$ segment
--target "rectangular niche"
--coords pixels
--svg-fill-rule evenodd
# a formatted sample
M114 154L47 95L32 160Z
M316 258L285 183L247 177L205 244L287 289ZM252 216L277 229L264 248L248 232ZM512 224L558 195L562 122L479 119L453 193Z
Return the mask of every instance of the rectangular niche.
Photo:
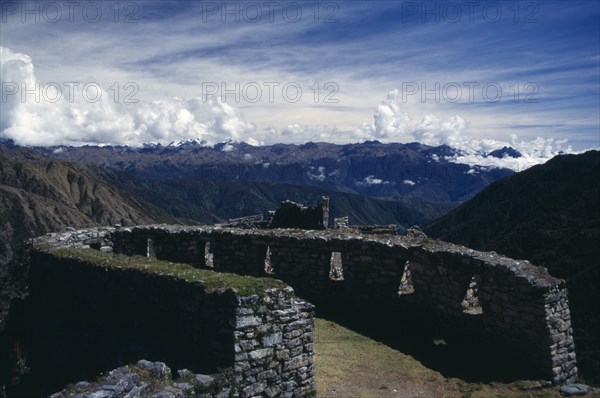
M271 253L270 246L267 246L264 263L264 270L265 274L271 275L275 275L274 269L271 262Z
M483 313L483 310L479 300L478 293L480 281L480 277L476 275L471 278L471 280L463 300L461 304L463 313L471 315L479 315Z
M344 281L343 271L342 256L341 252L332 252L330 260L330 269L329 276L330 280L337 281Z
M206 242L205 245L204 256L204 260L205 266L210 268L214 268L214 255L210 250L210 242Z
M406 261L403 273L401 277L398 293L399 296L404 295L415 293L409 261Z

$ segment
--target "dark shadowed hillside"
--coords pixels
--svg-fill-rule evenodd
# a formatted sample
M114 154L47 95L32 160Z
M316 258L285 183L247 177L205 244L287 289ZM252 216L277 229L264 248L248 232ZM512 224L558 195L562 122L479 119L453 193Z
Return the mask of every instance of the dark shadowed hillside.
M544 164L506 178L491 185L475 197L447 215L424 228L430 236L466 245L475 249L493 250L512 257L527 259L535 264L547 267L552 275L566 279L568 283L578 359L581 373L588 382L600 383L600 322L598 318L600 311L600 225L600 151L590 151L584 154L558 156Z
M178 180L152 180L137 178L124 173L103 169L103 178L125 191L142 198L178 217L190 219L205 223L218 223L233 218L257 214L264 214L267 210L278 209L282 200L292 200L300 203L311 204L317 203L322 195L330 196L331 217L349 216L352 224L397 224L402 228L432 220L444 214L453 207L449 205L438 204L434 205L418 201L414 202L378 199L350 193L338 192L317 187L250 181Z
M148 203L130 196L97 177L93 168L79 166L68 162L41 160L40 156L24 149L18 151L19 160L6 155L15 155L14 150L10 152L0 146L0 280L1 288L0 307L5 307L7 303L7 296L11 295L23 279L25 271L18 268L18 257L26 239L53 231L63 230L67 227L78 227L116 224L131 225L158 222L177 222L176 218Z

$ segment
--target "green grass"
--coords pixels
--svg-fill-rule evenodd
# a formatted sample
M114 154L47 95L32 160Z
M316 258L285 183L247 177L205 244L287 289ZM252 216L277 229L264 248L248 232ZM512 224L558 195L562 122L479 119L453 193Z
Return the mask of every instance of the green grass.
M522 386L534 383L530 381L520 381L512 383L493 382L489 383L470 382L456 378L451 378L425 366L414 358L368 337L355 332L329 320L315 318L315 345L317 392L319 397L351 397L355 398L366 397L407 397L488 398L557 398L561 397L556 387L533 391L523 391Z
M74 249L61 248L48 251L59 258L75 259L92 266L103 267L109 269L131 269L146 273L175 278L191 283L202 283L205 289L209 291L227 289L233 289L239 294L244 296L255 294L261 295L265 290L273 288L283 288L288 286L276 279L268 278L245 276L229 273L224 273L195 268L188 264L175 263L147 258L142 256L129 256L118 254L109 254L90 249Z
M361 397L373 397L395 395L394 391L406 390L406 383L411 380L415 382L421 380L425 382L438 381L442 379L441 375L428 369L410 356L400 353L381 343L359 334L328 320L315 318L315 344L318 396Z

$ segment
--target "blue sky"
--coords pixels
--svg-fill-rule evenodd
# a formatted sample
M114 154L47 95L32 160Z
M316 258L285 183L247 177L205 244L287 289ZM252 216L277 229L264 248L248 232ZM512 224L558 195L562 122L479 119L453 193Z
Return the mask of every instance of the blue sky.
M371 138L392 141L424 140L428 143L448 143L483 149L482 140L508 142L537 140L566 140L575 151L600 146L600 1L513 1L430 1L282 1L275 2L137 1L105 2L33 2L3 3L0 43L4 49L3 59L20 61L20 65L3 60L2 81L11 83L18 76L46 85L52 81L65 89L64 82L97 83L105 95L101 103L62 103L33 110L30 97L4 108L2 134L21 142L86 143L138 143L145 140L164 141L199 137L211 141L226 139L263 143L320 140L348 142ZM25 120L32 112L40 119L30 127ZM124 96L132 93L138 103L125 103ZM56 120L68 125L67 134L55 125ZM33 65L33 79L24 65ZM112 102L96 109L109 96ZM210 102L206 94L217 94Z

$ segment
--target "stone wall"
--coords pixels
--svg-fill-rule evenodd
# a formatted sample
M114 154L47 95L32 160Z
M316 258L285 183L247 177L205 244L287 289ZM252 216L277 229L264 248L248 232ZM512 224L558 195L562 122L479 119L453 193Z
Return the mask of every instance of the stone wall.
M238 228L244 228L248 229L253 228L268 228L270 221L269 219L266 219L261 214L253 215L239 218L229 219L226 223L220 224L227 227Z
M552 277L542 268L525 261L517 261L492 253L474 251L467 248L421 237L367 236L338 231L301 231L287 230L253 231L223 228L149 226L117 230L112 236L115 251L130 254L143 254L147 252L146 242L151 239L157 249L156 256L167 260L191 262L200 267L214 267L215 271L255 275L272 275L292 286L300 297L316 303L337 303L344 306L359 305L390 307L396 304L409 305L431 314L450 327L502 345L539 370L539 375L556 383L575 380L577 373L574 347L565 282ZM212 265L204 261L207 241L210 248ZM267 253L269 267L265 268Z
M270 228L284 228L315 229L319 230L329 228L329 197L323 196L318 205L312 206L306 206L290 201L286 201L282 202L280 208L276 210L271 220Z
M292 288L276 281L276 287L241 291L230 287L209 288L202 280L190 280L190 272L200 272L189 267L189 272L178 268L171 271L169 264L146 258L143 269L111 265L114 254L96 254L106 257L107 263L97 263L84 257L71 256L55 250L57 246L88 247L72 233L68 239L56 234L36 241L32 250L30 295L27 301L28 318L20 344L28 351L28 365L32 370L30 382L35 383L44 394L56 391L66 383L80 380L141 359L166 362L173 369L187 369L192 373L213 374L216 385L204 386L211 393L246 397L255 396L315 396L313 344L313 306L295 296ZM148 237L141 242L135 242L132 247L146 257L155 257L148 250ZM156 235L153 245L160 259L170 250ZM187 244L185 253L203 254L197 250L198 242L183 239ZM231 280L240 279L241 287L252 282L253 278L230 275ZM102 247L109 247L110 241L105 233L100 238ZM182 260L184 256L172 252L172 257ZM83 237L88 237L90 231L79 231ZM159 262L162 268L158 271L153 269ZM217 373L222 369L228 369L225 375Z

